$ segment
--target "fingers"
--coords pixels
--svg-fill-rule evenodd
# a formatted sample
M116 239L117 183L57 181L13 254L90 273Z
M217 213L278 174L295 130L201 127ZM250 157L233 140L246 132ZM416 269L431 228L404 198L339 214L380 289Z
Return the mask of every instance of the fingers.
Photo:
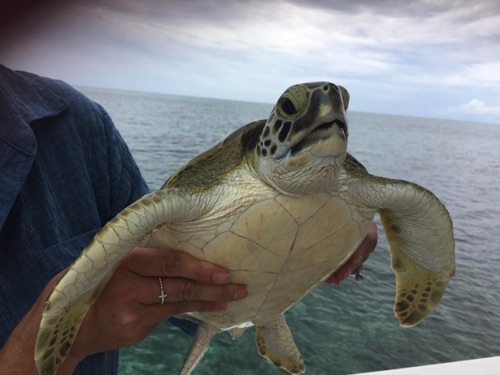
M187 254L178 251L148 248L136 248L122 262L120 266L125 272L115 276L115 284L120 287L121 300L127 301L127 307L135 304L136 308L129 308L127 312L121 310L126 320L139 316L146 316L148 324L155 324L174 315L196 311L202 312L215 311L221 311L227 308L227 303L245 298L249 293L244 285L229 284L229 272L224 268L195 258ZM162 305L160 295L162 291L167 295ZM160 286L160 276L162 281Z
M334 284L338 285L352 274L357 272L357 271L368 258L370 254L375 248L377 244L378 240L377 226L375 222L372 222L367 235L358 248L353 254L349 260L342 266L331 276L325 281L328 284Z
M205 283L218 284L224 284L228 282L230 276L228 271L222 267L195 258L185 253L179 251L147 248L135 248L122 262L130 271L139 275L153 277L157 277L161 276L168 277L185 278Z
M245 287L241 285L228 284L223 286L219 285L207 284L180 278L165 278L162 278L163 290L167 296L164 301L171 302L191 301L212 302L229 302L239 300L245 298L248 293ZM162 291L158 278L149 277L139 282L135 283L136 287L141 289L136 292L140 299L139 302L147 305L158 304L162 301L159 296Z
M84 355L134 344L142 340L158 323L175 315L196 311L201 312L215 312L225 310L228 306L228 302L235 301L246 297L248 293L244 286L227 283L230 274L224 268L200 261L188 255L175 251L154 249L136 248L120 264L94 304L90 308L81 329L73 351ZM162 305L159 297L163 288L166 297ZM218 279L217 274L224 276ZM163 280L160 286L159 277Z

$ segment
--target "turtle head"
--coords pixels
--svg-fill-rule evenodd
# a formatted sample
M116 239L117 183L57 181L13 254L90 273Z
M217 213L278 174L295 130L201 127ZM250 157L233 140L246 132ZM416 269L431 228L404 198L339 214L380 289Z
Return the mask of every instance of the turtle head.
M257 170L258 175L269 184L282 192L296 195L329 190L334 182L346 155L348 132L345 114L349 100L349 92L341 86L326 82L316 82L294 85L287 89L278 100L261 132L259 141L256 146L255 151Z

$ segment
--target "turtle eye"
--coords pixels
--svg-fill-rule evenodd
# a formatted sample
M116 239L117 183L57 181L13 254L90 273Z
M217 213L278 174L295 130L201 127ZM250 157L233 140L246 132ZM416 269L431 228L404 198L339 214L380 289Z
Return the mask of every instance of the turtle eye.
M290 99L286 98L282 98L280 103L281 107L282 110L288 115L293 115L297 113L297 111L294 105Z

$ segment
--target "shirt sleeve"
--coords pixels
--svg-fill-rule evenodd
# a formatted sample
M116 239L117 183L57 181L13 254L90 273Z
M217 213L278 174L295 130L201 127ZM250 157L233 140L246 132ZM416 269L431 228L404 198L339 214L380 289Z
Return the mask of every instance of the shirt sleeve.
M31 101L26 97L22 99L32 107L43 107L49 94L64 99L65 106L44 116L33 117L27 124L36 144L26 175L19 176L13 204L6 209L4 223L0 228L0 338L0 346L5 342L15 327L31 307L48 281L61 270L70 265L101 227L127 206L150 191L129 149L109 116L103 108L62 82L26 75L28 85L18 92L31 92ZM78 367L74 374L82 375L101 374L115 374L117 370L117 350L88 356ZM1 124L13 127L12 122Z
M108 182L107 196L100 196L99 203L102 207L102 219L104 224L126 207L150 191L133 157L129 148L116 128L107 112L99 105L95 103L103 128L103 136L106 142L106 159L107 165L103 165L102 161L97 160L93 157L96 168L101 169L101 176L107 174L109 178ZM102 181L97 180L94 184L99 185Z

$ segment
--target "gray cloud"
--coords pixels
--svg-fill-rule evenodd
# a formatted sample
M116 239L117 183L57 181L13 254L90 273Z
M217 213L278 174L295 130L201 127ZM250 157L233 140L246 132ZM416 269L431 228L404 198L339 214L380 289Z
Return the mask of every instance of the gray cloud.
M347 86L353 95L353 109L432 116L458 116L460 111L446 112L446 108L458 108L474 99L494 109L500 102L500 33L500 3L493 0L472 2L460 1L334 1L233 1L227 0L185 1L80 0L51 8L39 9L0 35L0 56L12 66L58 77L74 83L81 84L272 102L288 85L301 81L324 79L337 81ZM496 119L496 111L477 111L485 119Z
M472 2L468 0L417 0L413 1L399 0L358 0L354 1L346 0L333 1L327 0L317 0L313 1L305 0L289 0L288 2L295 4L301 7L308 7L319 8L328 11L340 11L348 14L364 12L393 16L397 16L408 17L408 16L421 18L434 16L440 13L447 12L453 9L468 9L470 18L476 17L478 12L484 17L500 9L500 3L495 0L489 0L477 2Z

